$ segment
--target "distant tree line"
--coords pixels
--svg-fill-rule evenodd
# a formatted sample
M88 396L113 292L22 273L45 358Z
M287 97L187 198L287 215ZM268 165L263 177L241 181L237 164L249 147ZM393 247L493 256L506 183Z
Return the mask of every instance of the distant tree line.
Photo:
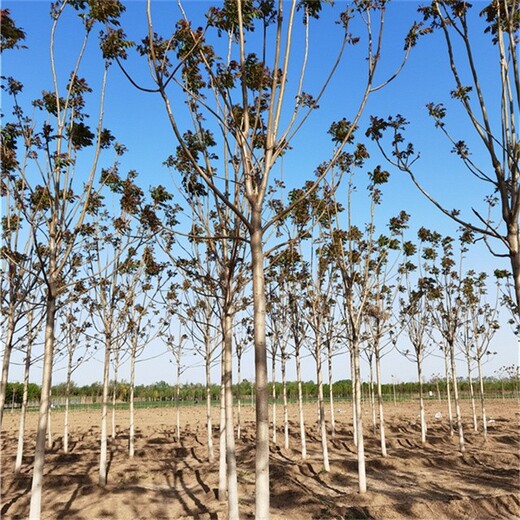
M497 396L514 394L520 390L519 377L503 371L494 376L484 377L485 392L490 396ZM160 381L147 385L136 385L134 399L145 401L175 401L176 386ZM419 382L383 383L381 392L389 401L395 396L399 400L412 397L419 392ZM70 396L84 399L94 403L99 402L104 388L101 382L95 382L88 385L79 386L74 383L71 384ZM180 400L184 402L203 403L206 395L206 387L204 383L187 383L180 386ZM446 384L444 379L433 376L423 386L423 391L434 397L440 392L442 399L446 394ZM240 385L233 385L233 393L236 400L240 394L243 403L255 397L254 383L244 379ZM333 383L332 390L336 399L350 399L352 395L352 380L346 379ZM19 406L22 401L23 383L8 383L6 400L9 405ZM117 383L115 391L117 402L128 402L130 387L124 380ZM318 392L318 385L313 381L302 382L304 399L316 399ZM37 384L31 382L28 387L28 402L39 402L41 390ZM288 381L287 386L287 396L289 400L298 400L298 381ZM53 399L58 400L65 395L65 382L52 386ZM216 402L220 397L220 385L214 384L211 388L211 399ZM469 391L469 382L467 378L459 377L459 387L462 393ZM282 383L275 382L276 395L281 395ZM363 394L369 395L369 382L363 382ZM110 394L114 392L114 381L110 385ZM324 391L329 393L329 385L324 385ZM272 383L269 383L269 389L272 396Z

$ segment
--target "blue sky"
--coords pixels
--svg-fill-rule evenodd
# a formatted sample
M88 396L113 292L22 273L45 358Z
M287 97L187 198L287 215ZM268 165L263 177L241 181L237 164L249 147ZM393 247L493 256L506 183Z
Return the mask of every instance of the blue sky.
M428 118L425 106L429 101L444 102L450 109L447 121L453 133L471 144L478 143L466 117L450 99L453 83L443 43L438 36L428 36L413 49L405 69L393 83L371 97L360 126L360 139L370 115L386 116L400 113L410 120L408 135L422 155L415 170L423 185L449 208L460 208L465 215L470 215L470 206L483 208L482 200L489 188L470 177L463 166L450 152L451 146ZM173 188L171 173L161 164L176 146L159 96L139 92L130 85L117 68L113 66L109 79L105 123L129 150L122 165L140 172L139 182L144 187L160 182ZM363 37L360 44L347 50L346 57L320 107L293 143L293 148L283 160L284 178L289 188L298 186L313 175L313 169L330 155L331 147L326 131L333 120L353 117L365 72L363 33L360 26L354 25L351 31ZM25 100L38 97L42 89L51 89L48 46L50 30L49 5L43 1L18 1L3 1L3 8L9 8L14 19L27 33L26 50L6 52L2 59L2 74L16 77L25 84ZM383 203L378 210L380 226L403 208L412 215L409 237L413 239L415 230L422 226L434 228L445 234L454 234L458 228L422 197L404 174L391 170L391 180L384 188ZM311 50L305 90L311 93L317 89L323 73L335 56L340 30L332 21L343 3L338 1L335 10L325 8L320 20L311 27ZM417 2L395 1L389 3L379 79L383 81L400 64L404 39L410 25L417 16ZM475 49L491 111L497 113L498 96L496 51L482 33L481 21L474 19ZM64 82L80 46L81 26L72 14L58 28L57 47L58 67ZM487 369L488 373L504 365L518 362L517 341L505 323L491 348L499 353ZM131 39L139 40L146 34L145 1L124 2L127 8L122 24ZM89 46L81 74L86 77L94 91L91 98L92 106L96 107L102 68L99 52L94 37ZM153 2L155 30L160 33L171 32L180 15L174 1ZM480 242L468 254L467 267L491 273L497 267L507 267L505 261L492 257ZM139 380L146 383L158 380L173 380L172 366L163 359L148 363ZM393 353L386 359L385 376L399 373L401 380L414 379L415 366ZM361 225L368 217L365 172L357 173L359 191L354 202L354 212ZM146 86L150 86L145 62L131 58L128 69ZM189 0L184 4L188 14L199 18L211 3ZM335 371L337 380L348 377L346 356L339 356ZM186 380L203 381L203 370L192 368L185 373ZM77 375L78 384L92 381L92 369L84 368ZM428 360L427 374L441 371L442 361ZM489 160L476 147L472 150L482 166L489 167ZM375 147L370 146L371 167L382 161ZM253 372L250 356L243 376L250 379ZM309 359L304 378L314 378L314 370ZM3 97L3 114L8 113L8 101ZM101 373L98 366L95 371L99 380ZM22 372L14 369L13 377Z

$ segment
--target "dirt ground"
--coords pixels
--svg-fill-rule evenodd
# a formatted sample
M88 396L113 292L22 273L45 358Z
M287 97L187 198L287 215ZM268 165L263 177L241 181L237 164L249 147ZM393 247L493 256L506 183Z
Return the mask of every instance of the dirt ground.
M463 403L466 451L460 454L456 435L450 438L444 403L427 401L428 444L421 448L417 403L387 404L385 409L388 458L379 455L379 432L373 433L369 410L365 418L365 442L368 492L360 495L357 490L357 466L353 442L350 405L341 403L335 405L337 428L336 437L329 439L330 473L323 472L319 437L316 432L316 406L307 406L308 459L301 461L296 406L290 407L291 443L289 451L283 448L283 432L279 430L276 443L271 445L271 515L272 519L344 519L367 518L386 520L411 518L420 519L457 519L520 518L520 409L517 400L497 400L488 402L489 438L486 444L481 434L472 431L468 403ZM131 460L127 454L128 411L117 411L118 434L115 441L110 441L108 485L104 488L97 486L100 420L100 412L78 411L71 413L71 452L65 456L62 451L63 412L53 411L54 444L46 456L42 518L87 520L110 519L226 519L226 505L217 501L218 459L210 465L206 460L205 408L201 405L182 409L182 438L180 444L175 441L175 412L173 408L138 410L136 415L137 435L136 456ZM7 412L1 442L1 519L27 518L28 512L32 457L37 413L28 414L27 451L20 477L13 478L18 414ZM243 436L236 442L241 516L248 519L254 516L254 425L252 408L246 405L242 409ZM282 426L282 406L277 407L277 424ZM218 427L214 428L214 443L218 453ZM218 425L218 411L216 407L213 412L214 424ZM434 417L440 411L443 418Z

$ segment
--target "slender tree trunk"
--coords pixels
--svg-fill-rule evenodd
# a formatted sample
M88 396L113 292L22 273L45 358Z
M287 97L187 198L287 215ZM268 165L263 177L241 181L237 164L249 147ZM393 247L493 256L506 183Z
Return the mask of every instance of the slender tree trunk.
M449 432L451 438L454 434L453 427L453 419L451 397L451 392L450 373L447 346L444 350L445 358L445 376L446 382L447 404L448 412Z
M520 309L520 255L519 232L518 218L516 221L513 219L507 223L507 229L508 233L507 237L510 254L509 254L511 263L516 302L517 308Z
M456 415L458 432L459 440L459 448L461 452L465 452L465 445L461 412L458 391L458 386L456 377L455 354L454 349L454 345L450 343L449 347L451 366L451 370L453 387L456 410Z
M284 447L287 451L289 448L289 424L288 409L287 392L286 369L286 364L287 360L285 350L282 350L281 370L282 376L282 389L283 399L284 421Z
M373 432L375 436L377 429L377 421L375 401L374 381L373 372L373 356L370 356L369 365L369 375L370 379L369 384L369 394L372 416L372 422Z
M300 428L301 450L301 455L303 460L307 459L306 441L305 424L303 404L302 378L301 373L300 347L298 342L295 352L296 372L297 379L298 397L298 404L299 422Z
M474 431L478 433L478 422L477 417L475 397L472 378L471 373L471 361L468 352L467 359L468 381L469 385L472 410L473 426Z
M176 437L177 443L180 443L180 410L179 406L180 398L180 388L181 368L180 351L176 356L177 360L176 381L175 403L176 415Z
M112 348L112 342L110 334L109 332L105 337L105 347L104 364L103 379L102 402L101 430L100 449L99 480L99 485L104 487L107 483L108 460L107 453L108 440L107 429L108 400L109 398L109 383L110 359Z
M323 465L324 471L329 472L330 468L328 452L328 446L325 413L322 374L322 361L321 342L318 336L319 330L317 331L316 346L316 358L317 376L318 398L318 414L320 434L322 447Z
M237 349L237 439L241 439L241 379L241 351Z
M30 370L31 359L32 341L33 339L31 335L28 339L26 355L24 367L24 382L22 402L20 416L19 430L17 450L14 473L15 475L19 475L22 465L24 446L24 440L26 416L27 411L28 395L29 374Z
M276 445L277 439L277 432L276 409L276 364L276 352L273 346L272 359L272 367L271 365L272 374L271 379L272 377L272 441L274 445Z
M112 440L115 440L116 436L116 402L118 383L118 375L120 359L120 349L116 347L114 366L114 382L112 398L112 407L111 428L112 432L111 433Z
M224 345L222 345L221 368L220 406L219 446L219 473L218 496L218 500L222 502L226 501L227 489L226 451L226 424L225 401L225 384L224 377L225 373L224 358Z
M48 416L47 425L47 447L48 449L52 449L53 444L52 427L52 418L51 414L52 410L52 387L49 393L49 395L50 400L49 401L49 405L47 411Z
M266 332L265 320L266 312L266 296L265 291L262 217L261 206L252 204L251 213L251 242L250 240L253 289L254 317L255 372L256 384L256 451L255 472L256 476L255 485L255 520L268 520L270 503L269 482L269 422L267 372Z
M2 372L0 385L0 432L1 429L5 404L7 388L8 376L11 355L13 346L15 322L14 319L13 310L9 309L8 320L5 333L6 335L2 365Z
M441 395L439 381L437 378L436 383L437 398L440 404L441 401Z
M417 369L419 385L420 412L421 436L421 443L423 447L426 445L426 438L427 428L425 416L424 397L423 383L422 366L422 353L420 349L422 346L417 351Z
M330 412L331 430L331 437L334 438L336 433L335 422L334 402L333 379L332 349L330 341L327 341L327 349L328 371L329 395Z
M134 407L135 387L135 372L137 348L137 334L135 331L132 338L132 346L130 358L130 385L129 408L129 457L133 458L135 454L135 411Z
M207 434L207 438L208 462L212 463L214 460L214 453L213 440L212 429L211 406L211 358L207 352L206 357L205 369L206 371L206 414Z
M69 345L69 351L67 367L66 383L66 387L64 419L63 449L64 453L68 453L69 429L69 413L70 395L70 391L72 372L73 351Z
M361 397L361 382L360 359L359 344L355 339L352 346L353 350L354 375L354 379L353 383L355 387L355 404L356 414L355 418L356 426L357 450L358 468L358 488L360 493L365 493L367 490L367 486L364 449L363 424L363 417Z
M381 375L380 358L379 341L377 340L375 347L375 359L376 377L377 389L379 412L380 441L382 457L387 457L386 439L385 434L385 429L384 412L382 392Z
M41 515L41 506L45 449L45 439L47 430L48 410L50 403L50 395L52 380L52 371L55 339L54 334L56 311L56 298L53 289L49 289L47 294L45 335L44 358L40 404L33 470L29 516L30 520L39 520Z
M485 398L484 385L481 366L481 360L479 356L477 363L479 383L480 396L481 408L483 428L483 433L484 439L487 443L487 420L485 404Z
M349 349L350 357L351 374L352 388L352 405L353 437L353 441L356 448L358 444L357 425L357 401L358 403L357 395L358 387L356 384L356 379L354 355L354 348ZM361 399L359 401L361 404Z
M223 330L224 332L224 373L225 395L225 412L226 418L225 422L226 452L226 470L228 486L228 520L238 520L239 516L237 475L235 449L233 410L232 377L232 312L229 308L224 316Z

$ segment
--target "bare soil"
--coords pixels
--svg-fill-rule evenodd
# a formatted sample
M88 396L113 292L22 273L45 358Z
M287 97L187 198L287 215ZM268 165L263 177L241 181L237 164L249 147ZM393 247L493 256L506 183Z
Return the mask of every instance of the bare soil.
M466 452L460 453L456 434L450 437L444 404L431 399L427 403L428 445L421 448L417 403L387 404L385 409L388 458L380 457L379 432L373 433L368 405L365 417L365 434L368 486L367 494L358 494L356 452L353 444L350 404L335 404L337 428L336 436L329 439L330 473L323 472L315 406L307 405L308 459L301 460L296 405L290 408L291 428L290 450L283 449L283 432L279 429L276 442L271 445L271 515L272 519L345 519L368 518L385 520L402 519L463 519L520 518L520 411L517 400L497 400L488 402L489 440L472 430L469 403L463 403ZM43 500L43 518L88 520L109 519L226 519L226 504L217 501L218 471L218 427L213 431L217 460L210 465L206 460L205 407L182 407L182 438L180 444L175 441L175 412L174 408L142 409L136 411L137 438L136 457L128 458L128 411L117 411L118 435L110 443L108 485L104 488L97 486L100 421L100 411L76 411L71 413L71 449L69 455L62 452L63 411L52 412L53 446L47 453ZM15 478L13 472L17 440L18 414L7 412L1 442L1 519L20 519L28 516L34 443L37 413L28 414L27 448L21 475ZM242 406L242 436L237 442L237 451L241 518L254 518L254 417L251 405ZM277 406L277 425L282 426L282 406ZM214 424L218 425L218 408L213 413ZM443 418L434 418L441 411Z

